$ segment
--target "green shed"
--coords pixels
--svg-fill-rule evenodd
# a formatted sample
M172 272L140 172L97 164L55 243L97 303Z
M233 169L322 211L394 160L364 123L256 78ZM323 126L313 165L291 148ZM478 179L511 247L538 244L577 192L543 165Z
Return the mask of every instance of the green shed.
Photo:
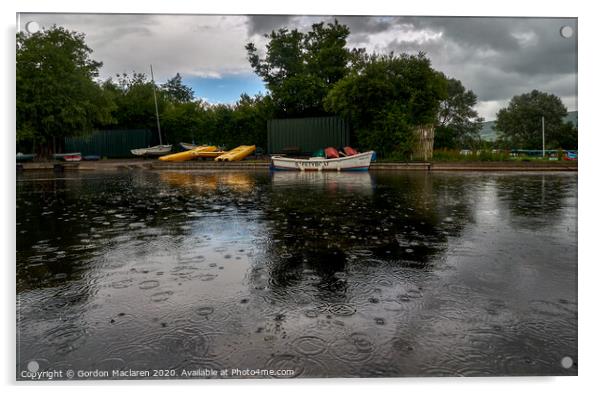
M65 152L81 152L82 155L98 155L102 157L113 158L124 158L133 157L131 150L151 146L154 142L152 132L147 129L128 129L124 130L98 130L83 136L65 138Z
M290 151L297 151L305 154L309 154L317 150L330 146L336 147L350 145L350 128L347 122L340 118L334 117L313 117L305 118L273 119L269 120L267 125L268 135L268 153L280 153Z

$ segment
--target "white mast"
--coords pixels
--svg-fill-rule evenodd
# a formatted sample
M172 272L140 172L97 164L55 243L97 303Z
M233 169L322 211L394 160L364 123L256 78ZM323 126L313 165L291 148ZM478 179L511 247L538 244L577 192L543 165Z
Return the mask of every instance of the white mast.
M151 73L151 78L153 86L153 92L155 108L157 125L159 137L159 145L163 145L162 142L162 138L161 133L159 116L158 109L158 105L157 101L155 84L154 79L152 64L150 65Z
M542 157L545 158L545 120L544 116L541 117L542 131Z

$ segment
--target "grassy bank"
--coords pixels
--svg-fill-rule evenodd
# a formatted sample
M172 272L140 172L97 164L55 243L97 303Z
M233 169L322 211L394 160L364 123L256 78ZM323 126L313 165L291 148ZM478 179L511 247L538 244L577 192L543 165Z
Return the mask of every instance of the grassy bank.
M474 151L462 153L462 152L458 150L439 149L434 151L432 161L435 162L503 162L512 160L509 153L502 151L482 150L478 152Z
M438 149L433 152L433 158L428 162L435 163L483 163L487 162L510 163L520 162L527 163L549 163L562 162L565 160L558 160L554 158L546 157L545 158L534 156L511 156L509 152L505 151L482 150L475 152L445 149ZM378 162L387 163L421 162L423 160L412 160L408 161L407 158L399 157L387 157L383 158L378 158Z

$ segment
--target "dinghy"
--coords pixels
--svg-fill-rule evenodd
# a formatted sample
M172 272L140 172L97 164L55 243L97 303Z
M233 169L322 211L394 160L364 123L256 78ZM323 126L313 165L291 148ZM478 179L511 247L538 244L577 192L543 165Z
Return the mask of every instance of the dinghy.
M271 169L276 170L289 170L312 171L363 171L368 170L372 159L373 151L368 151L359 154L329 159L322 157L314 157L307 159L298 159L281 156L271 156Z
M163 145L161 132L160 123L157 100L156 95L156 86L155 86L153 70L151 65L150 69L151 73L151 79L153 87L153 95L155 107L155 111L159 141L159 145L154 146L152 147L136 149L131 150L131 154L142 157L151 157L162 156L170 152L172 148L172 145Z
M82 158L81 153L77 152L73 152L75 153L68 153L54 154L53 157L56 160L60 160L68 162L78 162L82 160Z
M161 156L166 154L170 152L172 148L172 145L159 145L151 147L136 149L132 149L131 152L134 155L144 157L148 157Z
M19 162L33 161L35 154L24 154L20 152L16 154L16 161Z
M180 142L180 146L184 149L186 150L190 150L195 148L199 146L195 145L197 144L191 143Z

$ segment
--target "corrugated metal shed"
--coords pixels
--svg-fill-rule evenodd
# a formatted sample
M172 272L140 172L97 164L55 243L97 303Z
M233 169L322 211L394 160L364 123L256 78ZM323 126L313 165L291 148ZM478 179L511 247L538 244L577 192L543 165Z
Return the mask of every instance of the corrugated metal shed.
M76 137L65 137L65 152L80 152L84 155L98 155L109 158L122 158L133 157L131 149L143 148L150 146L153 142L151 130L146 129L134 129L130 130L102 130L94 131L88 135Z
M297 148L304 153L310 153L322 148L330 146L336 147L350 145L350 129L348 124L343 119L336 117L312 117L310 118L274 119L268 121L268 153L278 153L288 150L293 150Z

